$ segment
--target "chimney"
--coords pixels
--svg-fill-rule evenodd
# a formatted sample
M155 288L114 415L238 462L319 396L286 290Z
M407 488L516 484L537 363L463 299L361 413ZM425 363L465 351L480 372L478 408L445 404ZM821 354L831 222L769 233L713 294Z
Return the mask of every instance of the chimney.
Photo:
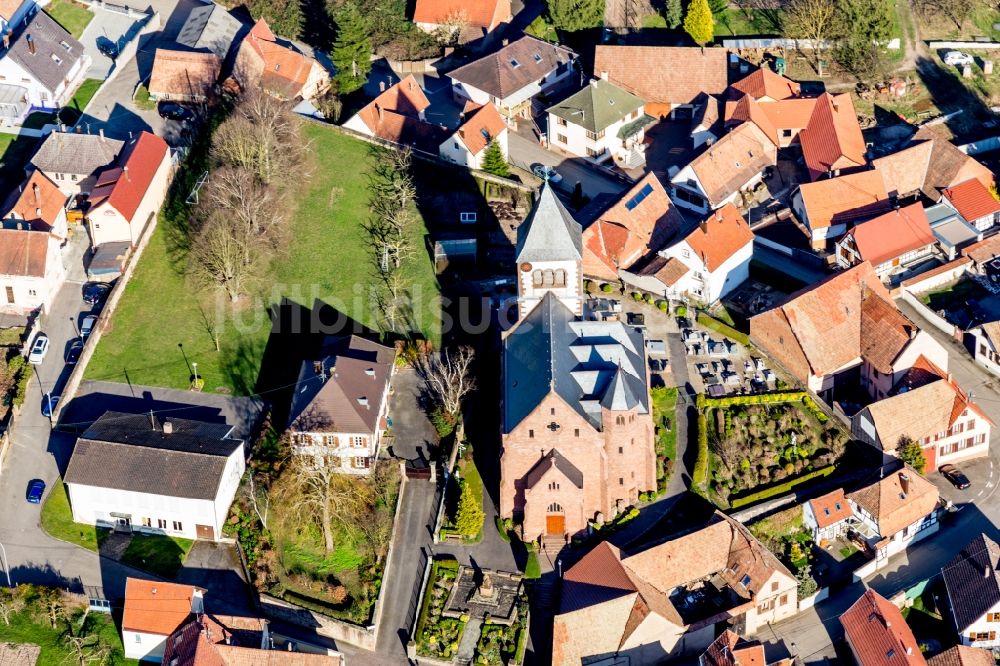
M595 79L590 82L590 84L591 86L596 89L597 88L599 79Z
M604 80L608 80L608 73L605 69L600 72L600 78Z
M104 132L104 128L102 127L100 128L99 129L99 136L102 141L105 139Z
M173 425L169 420L165 420L162 426L162 431L164 435L169 435L173 433Z
M40 189L38 183L33 183L32 187L35 200L37 206L41 206L41 202Z
M314 361L313 364L314 373L318 375L323 375L323 366L322 361Z
M699 224L699 228L702 233L707 233L708 231L708 225L707 220L702 220Z
M5 50L9 48L10 44L10 34L6 32L3 36L3 46Z
M381 122L383 118L383 111L380 104L376 103L375 106L378 118L378 121Z
M335 376L336 365L334 360L330 366L328 372L328 373L331 378Z
M839 104L836 98L831 96L831 104L834 111L839 111Z
M502 41L502 46L505 47L509 45L509 40L508 38L504 38Z
M26 36L26 41L28 48L30 54L34 55L36 52L36 48L33 39L30 34Z
M907 474L901 472L899 475L899 479L901 487L902 492L904 495L908 495L909 487L909 482L910 480Z

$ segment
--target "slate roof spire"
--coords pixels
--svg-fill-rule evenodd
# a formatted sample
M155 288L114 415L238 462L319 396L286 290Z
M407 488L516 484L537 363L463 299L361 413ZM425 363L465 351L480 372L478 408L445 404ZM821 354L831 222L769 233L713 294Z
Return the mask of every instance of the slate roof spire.
M537 261L579 261L582 257L582 228L557 198L551 184L546 180L543 184L538 200L530 215L518 229L516 254L518 263Z

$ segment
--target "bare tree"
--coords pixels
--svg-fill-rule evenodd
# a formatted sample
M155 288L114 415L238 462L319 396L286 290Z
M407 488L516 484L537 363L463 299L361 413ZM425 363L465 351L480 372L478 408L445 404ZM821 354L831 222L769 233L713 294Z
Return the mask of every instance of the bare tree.
M267 530L271 505L271 497L267 490L266 486L258 483L255 479L255 475L252 471L248 476L247 484L244 487L244 492L247 500L265 530Z
M282 498L300 518L311 521L321 529L326 553L332 553L335 547L333 528L333 520L344 521L356 504L359 496L351 479L340 472L340 460L328 455L304 455L296 457L282 478L284 482L278 491Z
M0 588L0 619L2 619L5 625L9 625L13 616L23 611L26 606L26 601L24 595L19 593L17 588Z
M247 227L249 232L270 243L274 242L278 227L285 222L284 212L285 206L276 190L260 181L250 169L224 166L214 171L208 185L205 189L205 205L229 211L242 224Z
M277 178L290 172L301 164L303 152L298 130L299 125L293 116L287 103L279 101L255 88L248 88L240 99L232 115L218 127L213 135L212 155L221 163L246 168L264 183L271 183Z
M785 14L783 22L786 33L790 38L811 40L813 48L811 49L812 57L817 73L822 74L820 64L822 51L819 47L821 42L838 38L842 32L842 14L835 0L792 0Z
M257 276L261 275L269 256L265 244L261 243L249 228L220 209L212 212L195 237L189 254L190 270L194 279L206 285L212 285L222 289L234 303L246 292Z
M453 350L445 350L435 355L428 354L420 357L415 366L417 371L444 412L452 416L457 416L460 412L463 399L475 388L475 381L470 369L476 355L471 347L463 346Z

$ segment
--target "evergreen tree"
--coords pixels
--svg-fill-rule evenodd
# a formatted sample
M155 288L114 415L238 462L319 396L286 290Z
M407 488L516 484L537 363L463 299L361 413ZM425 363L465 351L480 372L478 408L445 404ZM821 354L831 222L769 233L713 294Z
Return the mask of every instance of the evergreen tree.
M470 485L466 481L461 481L461 493L457 509L455 522L456 528L460 534L470 537L478 535L483 526L485 514L481 506L481 501L477 501Z
M708 0L691 0L688 7L683 26L685 31L698 45L703 47L714 38L714 21Z
M926 464L926 458L920 444L906 437L899 445L897 451L898 457L915 469L918 473L923 474Z
M300 36L303 17L299 0L248 0L247 7L252 17L256 20L264 18L273 32L284 37L294 39Z
M666 22L669 28L674 29L678 28L683 22L683 9L682 0L667 0L665 10L665 16Z
M504 177L509 177L509 167L506 159L500 146L495 140L491 140L484 152L481 166L482 170L493 175Z
M603 24L605 4L604 0L547 0L547 14L550 22L558 30L568 32L574 32L590 28L598 27Z
M356 90L363 86L367 80L371 67L371 58L372 48L365 19L354 2L348 2L339 9L335 16L337 27L337 37L334 43L331 58L337 70L336 79L340 93L347 94Z
M713 17L720 17L725 14L729 6L728 0L709 0L709 6Z

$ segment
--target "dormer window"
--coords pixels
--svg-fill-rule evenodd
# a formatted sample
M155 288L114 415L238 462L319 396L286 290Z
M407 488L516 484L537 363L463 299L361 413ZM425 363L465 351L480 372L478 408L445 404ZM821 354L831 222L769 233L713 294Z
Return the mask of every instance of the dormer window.
M60 41L60 46L62 46L68 53L72 51L70 44L65 41Z
M542 58L540 54L539 53L535 53L533 57L533 58L536 63L540 63L542 62Z
M276 63L274 67L274 71L279 71L280 67L280 63Z
M57 65L61 65L62 61L57 55L53 54L52 53L51 58Z
M519 61L515 59L512 59L509 61L511 66L515 69L519 67L520 67L520 65Z
M741 579L740 584L744 587L748 587L751 582L751 577L748 575L746 575Z

